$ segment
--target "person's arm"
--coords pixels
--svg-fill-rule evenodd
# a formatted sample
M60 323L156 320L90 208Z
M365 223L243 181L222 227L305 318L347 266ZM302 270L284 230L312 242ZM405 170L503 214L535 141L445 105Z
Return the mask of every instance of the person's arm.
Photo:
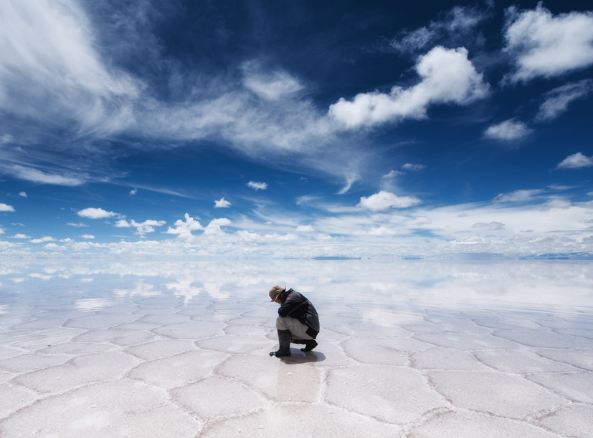
M301 294L294 293L289 294L284 303L282 303L278 310L278 314L282 317L290 316L297 310L302 306L306 305L307 301Z

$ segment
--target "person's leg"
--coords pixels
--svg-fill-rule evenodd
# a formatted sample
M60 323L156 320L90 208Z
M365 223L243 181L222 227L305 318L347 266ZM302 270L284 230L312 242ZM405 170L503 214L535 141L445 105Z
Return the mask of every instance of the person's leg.
M279 346L278 350L274 352L270 352L271 356L281 357L290 356L291 354L290 350L291 334L283 320L285 318L278 317L276 321L277 333L279 342Z
M295 318L287 317L278 317L276 323L277 328L282 329L288 329L292 336L292 342L294 343L305 344L305 348L302 348L301 351L308 352L312 350L318 345L316 341L307 333L308 327Z

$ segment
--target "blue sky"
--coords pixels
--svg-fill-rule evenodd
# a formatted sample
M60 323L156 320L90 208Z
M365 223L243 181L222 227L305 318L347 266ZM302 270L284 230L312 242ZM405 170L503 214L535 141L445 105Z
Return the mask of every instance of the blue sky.
M153 2L150 2L6 1L0 7L0 250L8 254L25 252L146 251L194 251L200 253L294 253L299 255L482 252L525 254L556 252L591 252L593 240L593 135L590 127L593 96L593 9L584 2L424 2L403 7L390 2Z

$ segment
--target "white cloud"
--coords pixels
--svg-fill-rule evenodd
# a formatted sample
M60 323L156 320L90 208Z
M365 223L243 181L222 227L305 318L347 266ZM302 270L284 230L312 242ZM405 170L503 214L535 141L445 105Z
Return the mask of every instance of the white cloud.
M93 24L108 21L104 15L98 20L89 18L77 0L21 2L17 0L0 1L0 110L18 121L34 143L42 143L39 132L59 132L60 138L74 137L89 146L106 137L121 134L140 140L157 138L159 147L170 148L183 141L206 139L272 165L286 166L287 154L291 153L290 162L301 168L311 168L336 177L355 174L370 161L353 139L345 138L314 100L297 92L303 87L299 79L275 66L264 66L258 61L245 64L242 70L229 68L217 76L198 71L183 80L186 73L173 68L169 84L171 95L186 97L164 101L151 94L152 88L116 67L117 53L129 50L136 55L150 50L150 40L142 39L130 23L142 21L147 28L150 20L147 1L133 11L139 13L130 18L126 8L105 12L114 19L98 36ZM85 148L82 154L77 142L64 142L46 149L20 150L15 147L10 150L10 161L21 168L1 167L1 171L19 178L43 183L76 186L90 180L109 180L114 173L100 168L108 165L92 159L101 155L93 147ZM150 64L155 66L164 61L155 48ZM71 170L85 169L81 174L61 169L66 157ZM130 46L130 41L146 43L141 47Z
M137 194L138 190L137 188L134 188L129 191L129 195L133 196Z
M179 238L188 239L193 237L192 231L204 230L204 227L199 223L200 222L189 215L190 214L185 213L184 220L178 220L174 223L174 227L169 227L166 232L168 234L176 234Z
M92 240L96 238L95 237L93 234L83 234L81 237L84 239L88 240Z
M11 166L2 166L0 170L4 173L16 178L37 183L44 184L66 186L78 186L83 184L87 181L83 177L71 175L63 175L44 171L31 167L14 164L9 165Z
M541 121L546 121L554 119L566 111L570 103L576 100L585 98L593 92L593 80L589 79L579 81L567 84L556 88L546 93L544 102L542 103L536 116L536 120Z
M490 231L497 231L504 230L506 225L500 222L492 221L490 222L482 222L474 223L471 228L478 229L482 229Z
M66 225L77 228L83 228L88 227L88 225L84 223L80 222L76 223L72 222L67 222Z
M42 243L53 242L56 240L51 236L46 236L39 238L30 240L31 243L37 244Z
M402 169L410 171L419 171L424 169L425 167L425 165L421 164L410 163L406 163L401 166Z
M506 45L505 49L513 58L515 70L509 78L513 81L525 81L538 77L551 77L560 75L570 71L583 68L593 64L593 12L573 12L554 15L540 3L535 9L519 12L514 8L509 8L505 32Z
M259 97L266 100L275 101L289 96L303 89L303 85L295 78L286 72L282 71L269 71L263 70L260 66L253 62L249 62L243 66L244 74L243 84L246 88L254 93Z
M524 138L530 134L531 130L522 122L509 119L489 127L484 131L484 136L489 139L506 142L515 141Z
M298 225L296 229L297 232L306 233L311 233L315 231L315 229L310 225Z
M397 170L391 169L389 172L383 175L382 174L382 178L387 179L391 179L403 174L403 172Z
M257 191L260 190L265 190L269 187L268 186L266 182L261 182L249 181L247 184L247 186Z
M25 198L29 197L28 196L26 192L22 191L21 190L18 194L18 196Z
M487 95L489 86L483 81L483 75L478 73L469 59L466 48L449 49L438 46L419 58L415 69L421 79L419 83L408 88L394 86L389 93L382 93L377 91L357 94L351 101L341 98L329 108L329 116L349 129L365 126L370 126L391 121L398 121L409 118L416 119L425 118L429 105L452 103L463 105L468 104Z
M204 235L214 235L225 234L221 227L231 225L231 221L226 218L216 218L211 220L204 230Z
M42 0L31 2L15 0L0 1L0 97L0 108L22 117L45 122L76 121L83 130L108 132L130 121L130 109L124 98L134 97L138 92L138 87L128 76L109 67L96 50L97 45L90 22L78 2L67 0L60 1Z
M156 227L164 226L166 223L165 221L148 219L142 222L138 222L134 220L128 221L124 219L120 219L115 223L115 227L122 228L135 228L137 234L143 237L147 234L154 232Z
M495 202L503 202L507 203L516 202L523 202L530 201L539 196L543 194L543 190L539 189L522 189L520 190L516 190L512 192L498 194L494 199Z
M390 45L396 50L403 53L415 53L420 50L424 50L430 45L434 46L436 41L442 41L450 46L461 43L467 43L470 35L476 41L476 35L475 28L488 17L488 12L475 7L475 8L455 6L444 16L442 20L432 21L427 25L411 31L404 31L399 33L393 40Z
M231 203L223 197L218 200L215 200L214 203L215 208L229 208L231 205Z
M86 208L77 212L78 216L91 219L102 219L109 218L119 215L116 213L111 211L107 211L101 208L90 208Z
M13 236L14 239L28 239L31 237L26 234L22 233L18 233Z
M577 153L567 156L564 160L559 163L557 167L563 169L573 169L589 167L593 167L593 156L586 156L578 151Z
M14 207L5 203L0 203L0 212L13 212L15 211Z
M393 208L405 208L417 205L421 202L418 198L411 196L399 196L387 191L381 191L368 197L360 197L359 207L373 211L381 211Z

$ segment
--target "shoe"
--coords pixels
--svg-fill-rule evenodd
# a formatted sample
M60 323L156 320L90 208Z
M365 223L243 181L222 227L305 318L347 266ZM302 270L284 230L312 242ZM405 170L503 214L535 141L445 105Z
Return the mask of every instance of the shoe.
M279 342L279 349L274 352L270 352L270 356L280 357L284 357L291 356L290 346L291 338L291 334L289 330L277 330Z
M306 344L305 348L302 348L301 351L306 352L312 351L318 344L315 340L309 340L304 344Z

